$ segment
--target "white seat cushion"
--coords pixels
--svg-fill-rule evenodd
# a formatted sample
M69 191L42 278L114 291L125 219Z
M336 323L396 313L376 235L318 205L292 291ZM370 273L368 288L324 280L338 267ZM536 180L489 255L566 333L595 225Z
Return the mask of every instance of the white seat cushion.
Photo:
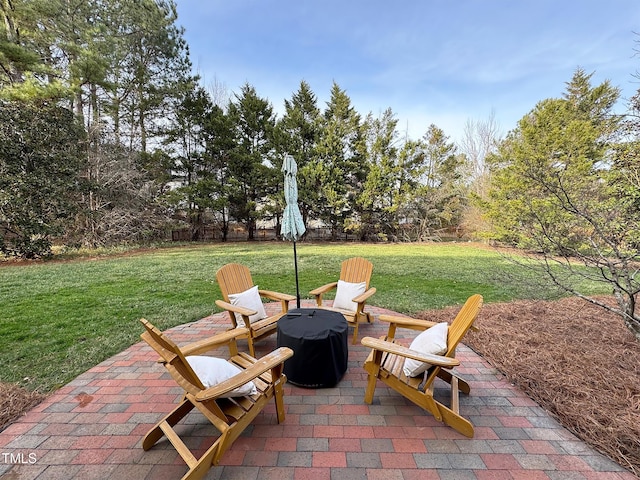
M229 379L242 372L242 370L225 360L220 358L205 356L187 356L186 359L189 364L204 386L207 388L215 386L224 381ZM251 381L228 393L220 397L234 397L257 394L257 390L254 383Z
M249 319L251 323L266 318L267 316L265 309L258 292L258 287L257 285L243 292L229 295L230 304L247 308L257 312L256 314L250 316ZM244 327L245 325L241 315L236 313L235 314L239 327Z
M448 323L442 322L422 332L413 340L409 348L416 351L424 354L441 355L446 353L447 349ZM416 360L407 358L404 363L403 372L409 377L414 377L419 375L428 369L432 365Z
M352 299L364 293L366 288L366 282L352 283L339 280L338 283L335 298L333 303L333 307L350 311L355 312L357 308L357 303L353 302Z

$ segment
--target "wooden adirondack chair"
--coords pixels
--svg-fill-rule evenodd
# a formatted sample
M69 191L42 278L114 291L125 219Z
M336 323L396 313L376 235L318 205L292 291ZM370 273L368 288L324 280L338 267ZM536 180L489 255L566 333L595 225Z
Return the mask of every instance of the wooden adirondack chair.
M359 256L344 260L341 264L341 269L339 279L341 282L332 282L317 288L311 291L310 295L314 296L318 307L333 310L342 313L349 324L354 327L353 339L352 343L355 344L357 339L359 323L363 322L372 323L373 319L369 312L364 311L366 302L376 291L376 287L370 287L370 281L373 269L373 264L369 261ZM341 293L343 286L338 283L345 282L344 287L348 289L351 285L365 283L363 291L354 296L348 296L348 301L339 303L347 307L336 306ZM336 288L336 297L333 307L322 306L323 295ZM353 303L347 306L349 301Z
M433 322L403 317L384 315L380 315L380 320L390 322L388 335L380 339L368 337L363 338L361 343L373 349L363 365L368 374L368 381L364 401L371 405L378 379L417 405L428 411L438 420L448 425L469 438L474 436L474 428L471 422L459 414L459 391L469 395L470 385L449 370L461 363L455 358L455 349L468 330L473 327L473 323L477 317L483 300L481 295L475 294L468 299L454 320L448 327L445 355L433 355L421 353L398 344L394 339L398 327L421 330L437 325ZM450 384L451 394L450 407L446 406L434 399L434 383L437 377ZM403 371L404 363L409 358L430 364L430 369L416 377L407 377Z
M145 435L142 444L144 451L150 450L164 435L172 444L189 468L182 480L194 480L203 478L212 465L216 465L226 451L243 431L263 409L269 400L274 397L278 423L285 419L283 384L287 381L283 371L284 361L294 355L290 348L280 348L258 360L237 350L236 337L245 333L244 329L230 330L181 348L145 319L140 319L146 331L141 336L160 356L160 360L173 378L184 390L183 398L173 411L166 416ZM175 431L173 427L194 408L200 411L221 434L200 458L196 458ZM231 356L228 362L240 369L239 373L207 389L190 364L188 358L222 346L227 346ZM226 397L236 390L245 386L251 381L255 386L254 391L243 396Z
M255 309L261 305L246 307L239 304L233 304L234 296L247 292L254 287L250 271L246 266L235 263L230 263L220 268L215 275L220 288L223 300L217 300L216 305L228 312L233 328L238 328L238 317L242 318L241 326L246 327L247 331L246 336L250 355L255 356L254 342L276 332L277 321L288 312L289 302L296 299L295 296L267 290L257 290L258 296L281 302L281 311L271 316L266 315L262 318L252 321L251 317L259 312Z

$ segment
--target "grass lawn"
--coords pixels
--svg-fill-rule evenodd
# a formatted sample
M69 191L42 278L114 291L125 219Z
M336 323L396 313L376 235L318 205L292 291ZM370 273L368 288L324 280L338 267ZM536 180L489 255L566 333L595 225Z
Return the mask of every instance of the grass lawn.
M0 269L0 381L17 383L29 389L47 392L63 385L84 371L138 341L141 328L137 320L144 316L162 329L199 319L217 311L214 301L221 297L215 279L215 271L225 263L238 262L247 265L252 272L255 283L262 288L295 294L292 244L288 242L256 242L249 243L215 244L160 249L123 255L39 263L3 265ZM535 278L522 277L515 266L495 251L468 244L313 244L299 243L298 262L301 296L306 299L311 289L337 279L341 260L353 256L364 256L374 263L372 283L379 290L369 303L407 314L463 303L470 294L481 293L487 303L532 298L556 298L558 292L538 286ZM590 293L608 293L607 288L594 286Z

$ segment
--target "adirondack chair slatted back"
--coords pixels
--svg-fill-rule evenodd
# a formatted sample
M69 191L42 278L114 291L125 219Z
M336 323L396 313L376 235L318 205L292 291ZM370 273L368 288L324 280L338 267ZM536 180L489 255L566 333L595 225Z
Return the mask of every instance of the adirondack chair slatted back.
M343 261L341 265L340 279L346 282L355 283L366 282L366 289L368 289L373 269L373 264L369 261L361 257L355 257Z
M220 288L224 301L229 302L229 295L240 293L246 291L254 286L250 270L246 266L236 263L229 263L220 268L216 274L216 279Z
M141 336L160 356L168 371L174 380L186 391L194 395L205 388L186 360L180 349L172 340L168 338L147 320L143 319L141 321L146 331Z
M276 333L277 322L288 310L290 301L295 300L294 296L265 289L258 290L258 297L254 303L251 298L253 292L249 292L249 305L245 304L236 297L237 305L231 301L229 297L246 292L252 288L257 289L253 282L249 267L236 263L230 263L221 267L216 273L216 279L222 295L222 301L216 299L216 305L223 309L227 310L232 328L241 325L246 327L248 331L244 338L247 338L250 355L255 356L255 342L263 338ZM260 311L262 318L256 317L252 319L247 315L234 309L240 307L254 311L254 315L258 314L257 302L263 302L263 299L280 302L280 311L271 313Z
M465 303L448 328L447 345L447 352L443 355L454 359L457 346L476 320L483 303L483 299L481 295L477 294L470 297ZM435 379L441 371L441 367L435 367L428 370L426 381L424 382L423 389L425 392L431 386Z
M370 286L370 282L373 269L373 264L368 260L361 257L353 257L342 261L339 279L343 282L350 284L356 284L365 283L364 291L359 295L354 295L355 311L351 305L345 305L344 299L339 293L349 291L350 286L343 285L341 291L340 281L334 281L310 291L310 295L315 296L316 304L319 308L326 308L338 311L344 315L348 323L354 328L353 337L353 342L355 345L357 339L359 323L364 322L373 323L373 316L365 308L367 300L376 292L375 288ZM341 302L334 301L333 306L329 307L323 305L323 298L326 293L336 288L336 300L341 299Z
M453 357L455 356L455 350L458 345L467 332L473 325L477 317L482 306L483 300L481 295L476 294L469 298L450 325L448 330L447 351L446 356Z

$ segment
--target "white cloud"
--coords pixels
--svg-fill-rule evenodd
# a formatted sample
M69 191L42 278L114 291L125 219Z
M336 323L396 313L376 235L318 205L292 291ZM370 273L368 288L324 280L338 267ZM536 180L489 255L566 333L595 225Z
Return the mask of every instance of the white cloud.
M247 0L222 1L177 0L181 23L185 25L194 63L206 78L217 78L235 92L247 81L280 112L285 98L290 98L304 78L318 97L319 108L324 108L334 80L346 91L361 114L378 113L389 107L396 113L400 125L408 124L411 135L422 135L430 123L434 123L452 137L459 136L467 119L486 119L493 111L502 128L508 130L540 100L561 95L577 66L595 72L593 83L608 79L624 89L623 96L629 97L638 87L631 76L640 66L632 52L638 38L633 33L640 21L640 4L635 0L617 0L613 6L604 8L599 0L581 0L578 8L576 2L492 0L488 2L471 0L392 3L385 0L365 0L310 2L284 0L278 3Z

